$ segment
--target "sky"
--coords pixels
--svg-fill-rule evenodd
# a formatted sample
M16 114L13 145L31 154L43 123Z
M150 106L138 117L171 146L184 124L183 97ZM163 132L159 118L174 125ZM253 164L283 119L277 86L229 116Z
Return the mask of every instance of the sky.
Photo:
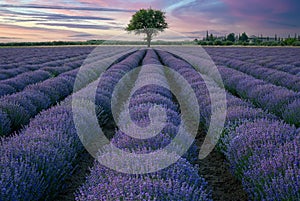
M300 0L184 0L180 1L176 0L77 0L45 0L41 1L33 0L0 0L0 42L45 41L55 41L59 40L72 41L82 41L96 39L136 39L134 35L128 34L124 29L129 22L133 14L141 8L150 8L162 10L166 13L167 21L170 29L161 35L161 39L168 39L172 40L185 38L188 39L201 38L205 36L207 30L214 35L221 36L232 32L236 34L246 32L249 36L254 35L274 36L276 34L281 37L286 37L289 35L300 34Z

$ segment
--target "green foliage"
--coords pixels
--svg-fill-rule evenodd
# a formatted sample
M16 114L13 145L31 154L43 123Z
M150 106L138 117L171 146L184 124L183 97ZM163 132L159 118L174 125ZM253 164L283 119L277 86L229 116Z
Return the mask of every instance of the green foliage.
M207 44L207 42L205 41L198 41L198 45L206 46Z
M235 42L235 34L234 33L230 33L227 37L227 40L233 42Z
M150 8L148 9L142 9L138 11L133 15L131 20L130 21L130 22L125 29L127 31L132 32L132 31L136 34L146 34L146 38L144 39L148 42L148 47L150 47L150 43L154 35L155 37L159 32L163 32L168 26L167 22L165 20L166 18L165 13L159 10L155 10Z
M243 47L244 46L248 46L249 44L249 43L245 41L246 42L242 42Z
M214 45L221 46L223 45L223 42L219 40L215 40L217 41L214 41Z
M215 36L214 38L213 34L210 34L209 39L207 40L211 41L215 41Z
M224 42L224 45L230 46L234 44L232 41L228 41L228 40Z
M248 36L244 31L240 36L239 34L238 40L236 40L236 36L234 33L230 33L227 37L225 35L225 40L222 38L215 37L207 32L206 36L203 40L199 40L196 42L200 45L212 45L223 46L221 45L229 46L233 45L244 46L252 45L253 46L300 46L300 35L295 34L295 37L290 37L285 39L278 37L276 33L274 38L266 37L255 37L249 38Z
M290 46L297 42L297 39L295 38L288 38L283 42L287 45Z
M243 42L247 42L249 38L245 32L243 32L239 39L239 40Z
M291 45L296 46L300 46L300 41L296 41Z

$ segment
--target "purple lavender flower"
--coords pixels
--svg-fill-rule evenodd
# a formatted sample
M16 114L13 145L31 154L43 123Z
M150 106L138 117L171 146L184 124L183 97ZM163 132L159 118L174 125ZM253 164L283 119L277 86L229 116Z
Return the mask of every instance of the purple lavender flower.
M243 174L243 171L249 167L249 158L253 156L257 158L264 158L272 156L273 152L281 146L281 145L294 139L296 131L295 127L289 125L282 122L275 121L262 119L254 122L247 122L239 126L233 131L229 135L227 139L227 150L225 154L227 158L230 163L232 169L238 178L242 178Z
M180 159L175 163L167 168L154 173L152 173L141 175L135 175L120 173L107 168L96 162L85 184L80 188L76 194L76 200L113 200L117 199L136 200L211 200L211 194L207 187L207 183L199 176L196 168L191 165L184 159ZM120 156L113 156L112 161L118 162ZM156 166L150 160L146 166Z
M246 190L253 199L272 200L297 200L300 196L300 186L298 185L300 182L300 162L299 164L300 158L299 150L300 142L300 133L298 132L293 140L285 143L273 152L271 157L261 157L257 156L250 158L251 162L251 168L250 168L244 172L244 176L242 180Z
M12 94L16 92L16 89L13 87L9 85L0 83L0 89L1 87L0 96L1 97L5 95Z
M11 122L8 116L4 111L0 110L0 136L2 136L10 132L11 128Z
M289 123L294 124L299 127L300 125L300 99L298 99L292 102L293 103L288 104L285 110L282 115L285 121L287 121Z

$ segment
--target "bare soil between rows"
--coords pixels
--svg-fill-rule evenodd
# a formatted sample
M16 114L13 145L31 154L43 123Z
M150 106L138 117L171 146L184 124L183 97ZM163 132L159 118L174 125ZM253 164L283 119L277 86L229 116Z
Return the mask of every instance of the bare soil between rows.
M213 200L216 201L247 201L248 197L246 193L243 189L241 182L234 177L231 173L229 169L229 165L226 160L225 156L222 154L215 148L206 158L202 160L198 159L197 163L199 166L199 174L208 182L208 186L211 188L212 192ZM196 139L196 144L200 147L203 141L205 135L200 131L198 134L199 138Z

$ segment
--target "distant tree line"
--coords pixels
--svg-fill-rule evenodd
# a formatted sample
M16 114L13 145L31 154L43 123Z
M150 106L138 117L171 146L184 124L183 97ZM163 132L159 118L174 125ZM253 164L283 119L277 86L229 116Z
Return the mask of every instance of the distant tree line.
M263 46L300 46L300 35L295 34L293 38L290 35L286 38L279 38L276 33L274 37L264 36L263 35L257 36L253 36L249 37L244 31L242 34L236 35L235 33L231 33L227 35L223 36L215 36L211 33L210 35L207 30L206 38L204 36L203 40L195 39L195 42L200 45L217 45L221 46L240 45L248 46L246 45Z
M257 36L249 36L244 32L241 34L236 35L235 33L231 33L227 35L223 36L215 36L207 32L207 35L202 40L196 39L193 41L153 41L152 44L155 45L189 45L196 44L205 46L206 45L228 46L237 45L241 45L246 46L250 45L255 46L300 46L300 35L295 34L294 36L289 36L286 38L277 37L276 33L274 37L262 36L263 35ZM50 46L73 45L147 45L147 41L120 41L116 40L112 41L104 40L89 40L87 41L60 41L38 42L16 42L0 43L0 47L31 46Z
M26 46L53 46L74 45L147 45L147 41L125 41L111 40L113 41L105 40L91 40L87 41L63 41L43 42L18 42L0 43L0 47L14 47L19 46L21 47ZM190 45L195 44L194 41L154 41L150 44L157 45Z
M0 46L52 46L69 45L95 45L104 43L105 40L90 40L88 41L58 41L40 42L16 42L0 43Z

